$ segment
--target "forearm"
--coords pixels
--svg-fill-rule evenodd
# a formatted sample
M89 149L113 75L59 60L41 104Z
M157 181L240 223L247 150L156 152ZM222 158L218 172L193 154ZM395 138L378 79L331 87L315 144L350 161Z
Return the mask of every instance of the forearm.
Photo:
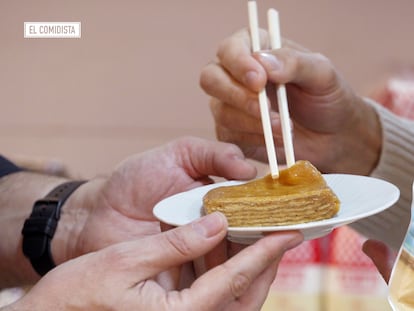
M382 150L378 164L371 174L372 176L386 180L397 186L400 190L400 199L393 207L377 215L358 222L353 225L355 229L371 238L384 241L395 249L399 248L406 231L410 218L412 191L412 185L414 174L414 122L406 119L400 118L378 105L372 103L381 119L383 143Z
M56 186L65 181L65 179L57 177L27 172L21 172L3 176L0 180L0 207L2 211L0 219L1 236L0 245L0 288L33 283L40 278L32 268L30 262L24 255L22 251L22 238L21 229L26 218L30 215L34 202L43 197Z

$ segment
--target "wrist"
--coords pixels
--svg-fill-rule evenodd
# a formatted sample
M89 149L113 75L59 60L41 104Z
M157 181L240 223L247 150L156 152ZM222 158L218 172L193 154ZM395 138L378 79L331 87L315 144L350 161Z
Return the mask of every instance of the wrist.
M83 234L90 214L96 204L97 197L103 183L101 179L94 179L82 185L73 192L62 207L61 216L56 232L51 244L51 250L55 263L58 265L64 262L84 254L89 251L83 247L84 243L84 239Z
M68 180L62 178L23 171L0 178L0 206L2 210L2 216L0 219L0 225L2 228L2 239L0 243L0 287L8 287L19 286L32 283L40 278L32 267L29 260L24 256L22 248L22 240L21 230L26 218L30 215L34 202L38 199L43 197L59 184Z
M23 236L23 252L30 261L37 273L42 276L55 267L56 265L51 252L51 242L53 239L60 220L62 207L66 201L75 190L86 181L68 181L58 185L44 197L39 199L34 203L31 214L25 221L21 232Z

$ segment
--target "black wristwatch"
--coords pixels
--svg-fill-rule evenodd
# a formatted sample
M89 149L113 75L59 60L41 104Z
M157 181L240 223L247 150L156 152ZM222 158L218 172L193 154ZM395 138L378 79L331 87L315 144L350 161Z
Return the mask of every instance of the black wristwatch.
M23 252L26 257L29 258L33 267L38 274L42 276L55 267L51 252L51 246L50 244L56 230L62 206L68 197L81 185L86 181L70 181L62 184L53 189L46 197L35 202L30 217L26 219L22 230L23 238Z

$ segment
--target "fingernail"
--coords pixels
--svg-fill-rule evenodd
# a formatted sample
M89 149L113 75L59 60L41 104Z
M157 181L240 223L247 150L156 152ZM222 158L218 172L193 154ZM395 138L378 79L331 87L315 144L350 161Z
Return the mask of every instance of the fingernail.
M231 157L232 160L241 161L245 161L246 159L244 155L245 154L234 153L236 154L232 154Z
M256 84L258 79L258 73L255 71L248 71L245 76L244 78L244 82L246 86L251 86Z
M222 231L225 223L222 215L216 212L209 215L205 216L194 222L192 224L193 229L201 235L207 238L212 237L216 235Z
M278 233L272 233L271 235L273 239L283 247L283 251L286 251L296 247L297 246L302 243L304 239L303 234L302 234L298 232L282 232Z
M294 248L299 245L303 242L304 238L302 234L295 234L294 237L289 240L286 245L286 250L288 250Z
M272 71L279 71L282 69L283 65L282 63L275 55L266 53L259 53L258 55L262 63Z

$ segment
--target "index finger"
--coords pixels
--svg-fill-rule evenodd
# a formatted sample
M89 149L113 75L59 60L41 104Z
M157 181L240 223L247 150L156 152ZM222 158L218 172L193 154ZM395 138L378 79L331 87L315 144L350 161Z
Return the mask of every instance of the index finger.
M209 141L194 137L186 137L188 138L179 139L173 142L178 150L175 154L179 155L180 159L176 160L191 178L198 180L203 177L211 175L223 177L229 179L244 180L254 178L257 172L255 166L248 162L240 148L232 144L214 141Z
M223 264L207 272L196 281L188 292L182 292L181 294L188 293L193 299L204 300L208 302L205 306L205 310L217 310L219 306L224 305L237 299L247 292L250 287L261 274L265 271L289 249L294 247L303 241L303 236L298 232L284 232L266 236L258 241L254 244L249 246ZM208 297L208 299L203 298Z
M251 46L249 33L247 29L243 29L223 41L218 48L217 56L220 64L234 79L251 90L257 92L264 88L267 79L266 74L261 64L254 58L252 56ZM264 50L268 45L268 40L265 32L260 30L260 37Z

